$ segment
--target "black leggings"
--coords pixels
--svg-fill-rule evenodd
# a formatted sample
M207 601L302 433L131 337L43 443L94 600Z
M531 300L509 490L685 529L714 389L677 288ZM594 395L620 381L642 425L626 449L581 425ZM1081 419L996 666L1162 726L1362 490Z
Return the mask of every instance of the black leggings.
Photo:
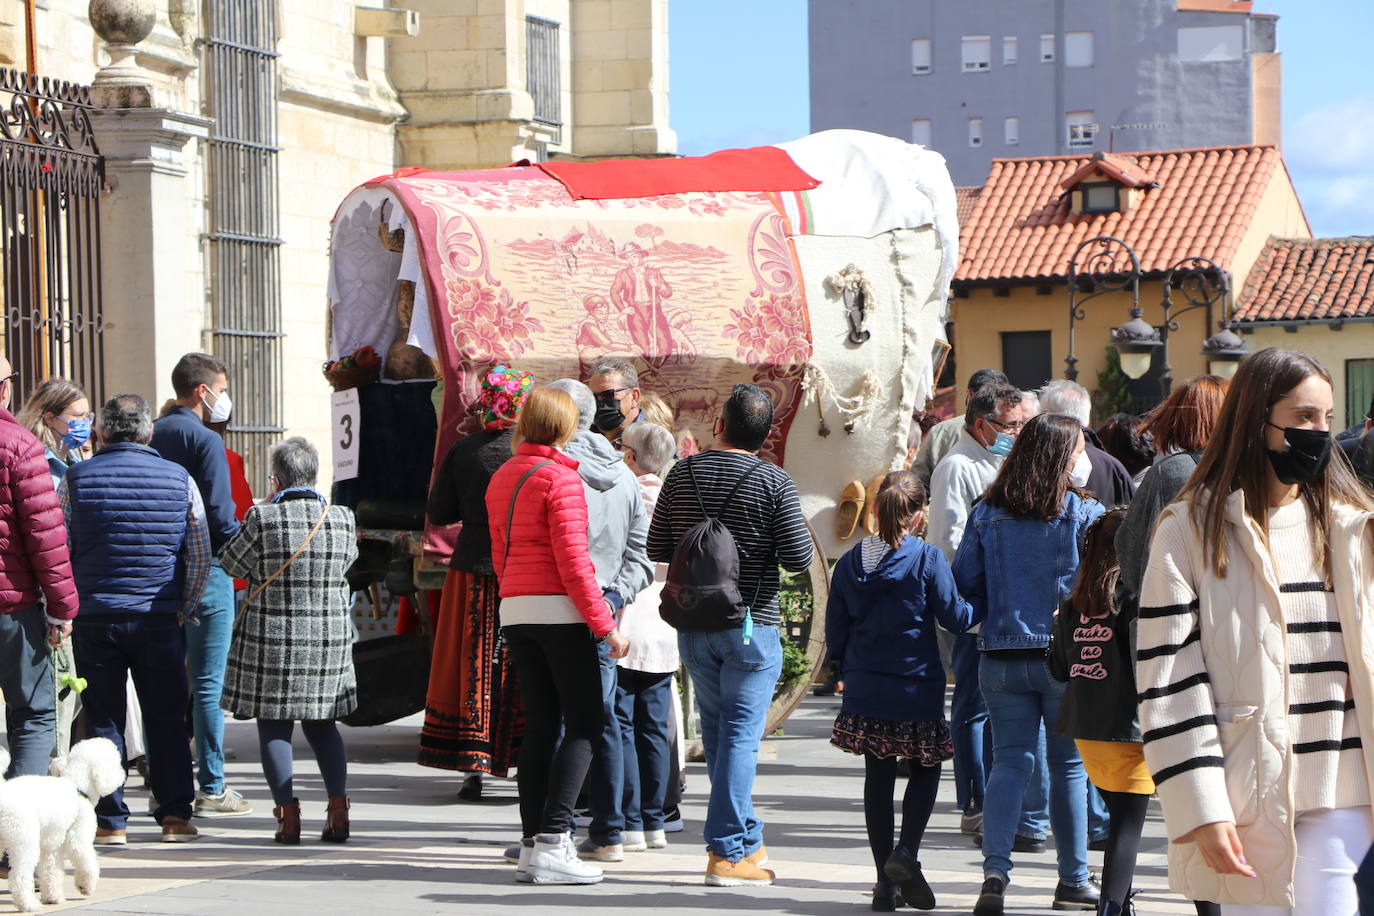
M1106 803L1110 819L1101 883L1103 900L1112 900L1124 909L1127 897L1130 892L1149 801L1149 795L1099 790ZM1220 916L1219 904L1205 901L1194 901L1197 916Z
M284 806L294 801L292 736L295 722L291 720L272 720L258 719L257 725L262 763L275 805ZM335 722L331 720L303 720L301 724L302 730L315 756L329 796L346 796L347 760L344 742Z
M898 760L890 757L880 758L865 752L864 810L867 832L879 882L886 882L882 868L894 849L895 814L893 802ZM942 765L922 766L912 761L902 804L902 820L899 844L916 856L936 799Z
M525 723L517 775L523 836L568 833L572 828L573 808L591 762L591 741L601 735L605 722L597 645L585 624L520 624L504 627L502 631L516 669L524 710Z

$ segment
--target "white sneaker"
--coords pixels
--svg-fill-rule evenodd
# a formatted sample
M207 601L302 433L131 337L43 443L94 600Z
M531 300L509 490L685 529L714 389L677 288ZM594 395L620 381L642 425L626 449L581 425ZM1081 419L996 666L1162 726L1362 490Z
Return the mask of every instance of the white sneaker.
M576 846L576 854L584 859L607 862L622 862L624 858L624 848L623 844L598 845L593 839L587 838Z
M622 833L622 848L624 852L635 852L644 851L648 848L646 842L645 831L625 830Z
M535 839L528 867L532 883L537 884L581 885L599 883L603 877L602 868L593 864L580 860L570 837L565 834L538 834Z
M515 879L517 883L533 883L533 877L529 869L530 864L534 851L534 838L524 838L516 848L518 850L517 865Z
M194 802L193 815L199 817L230 817L250 814L254 808L235 790L226 786L220 794L212 795L198 789Z
M658 830L648 830L644 833L647 849L662 849L667 847L667 843L665 830L660 829Z

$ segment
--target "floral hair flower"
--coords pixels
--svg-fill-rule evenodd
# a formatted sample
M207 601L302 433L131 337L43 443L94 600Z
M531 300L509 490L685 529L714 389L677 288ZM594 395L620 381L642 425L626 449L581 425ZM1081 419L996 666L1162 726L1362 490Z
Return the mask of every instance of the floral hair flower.
M483 426L488 431L503 429L513 426L529 392L533 388L535 380L533 374L501 364L494 367L484 375L478 400Z

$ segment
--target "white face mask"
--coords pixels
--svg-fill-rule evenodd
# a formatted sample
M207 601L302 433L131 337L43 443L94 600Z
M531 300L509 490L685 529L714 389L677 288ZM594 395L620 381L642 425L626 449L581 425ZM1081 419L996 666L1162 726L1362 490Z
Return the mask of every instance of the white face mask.
M1076 486L1081 488L1086 487L1092 471L1092 465L1088 454L1085 450L1079 453L1069 471L1070 481Z
M226 390L217 396L213 405L205 404L204 399L201 400L207 409L209 422L220 423L228 421L232 408L232 401Z

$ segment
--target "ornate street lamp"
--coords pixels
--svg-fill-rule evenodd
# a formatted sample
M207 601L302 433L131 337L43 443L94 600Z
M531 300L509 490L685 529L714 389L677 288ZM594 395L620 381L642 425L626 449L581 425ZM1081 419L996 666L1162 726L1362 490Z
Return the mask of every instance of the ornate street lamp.
M1130 290L1132 314L1139 320L1139 260L1128 244L1114 237L1100 236L1086 240L1076 248L1068 267L1069 309L1069 325L1068 354L1066 358L1066 378L1076 381L1078 374L1075 347L1075 323L1086 318L1085 303L1103 294Z
M1168 333L1180 330L1179 316L1201 307L1207 309L1207 327L1213 326L1213 305L1229 301L1230 275L1213 261L1204 257L1190 257L1179 261L1170 268L1164 278L1162 303L1165 323L1160 328L1164 364L1160 381L1163 394L1166 398L1172 388L1172 367L1169 360ZM1203 346L1203 355L1209 358L1209 372L1214 362L1220 368L1229 370L1228 378L1235 373L1235 365L1245 354L1245 344L1223 322L1222 329L1207 339ZM1186 304L1175 310L1172 296L1175 291L1181 292Z
M1229 321L1223 321L1220 326L1220 330L1209 337L1203 344L1203 353L1208 361L1208 370L1210 374L1229 379L1233 378L1238 368L1239 363L1249 352L1244 340L1232 330Z
M1130 379L1139 379L1148 373L1155 350L1165 345L1160 333L1142 318L1143 310L1135 306L1131 311L1131 320L1112 331L1111 342L1118 352L1122 372Z

